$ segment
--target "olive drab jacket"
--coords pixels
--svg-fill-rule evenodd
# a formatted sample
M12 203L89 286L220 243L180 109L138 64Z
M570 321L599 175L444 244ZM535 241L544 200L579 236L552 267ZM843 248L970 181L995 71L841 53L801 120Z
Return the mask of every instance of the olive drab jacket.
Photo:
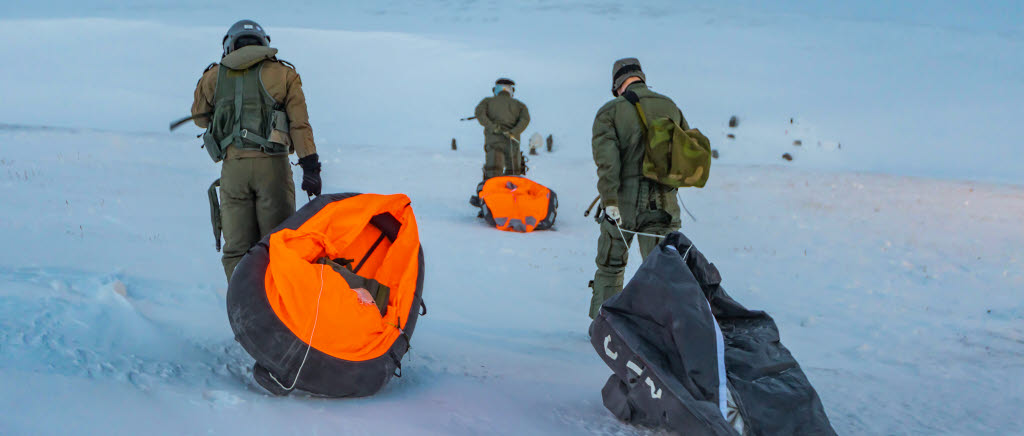
M497 96L484 98L475 109L475 115L478 121L485 129L485 145L507 145L510 139L501 132L507 132L514 138L518 140L529 124L530 118L526 105L518 100L514 99L508 92L502 91Z
M193 116L213 112L218 78L220 68L228 68L232 70L245 70L263 63L260 73L260 80L267 94L283 107L288 119L289 132L287 138L281 138L288 142L300 158L316 153L316 149L310 124L300 76L291 65L276 58L277 49L261 46L246 46L233 51L224 57L219 64L212 64L203 74L196 87L191 111ZM233 146L228 146L226 159L270 156L259 150L239 149ZM210 123L210 117L196 117L193 122L201 128L207 128Z
M676 190L644 177L642 171L645 150L644 127L634 106L621 95L599 108L593 125L592 149L598 177L597 187L603 206L617 206L620 210L623 228L634 229L650 224L652 220L671 219L665 223L677 228L680 224L680 211L676 196ZM632 91L639 97L639 102L649 120L668 116L685 129L689 128L682 113L672 100L665 96L652 91L642 82L636 82L627 88L627 92Z

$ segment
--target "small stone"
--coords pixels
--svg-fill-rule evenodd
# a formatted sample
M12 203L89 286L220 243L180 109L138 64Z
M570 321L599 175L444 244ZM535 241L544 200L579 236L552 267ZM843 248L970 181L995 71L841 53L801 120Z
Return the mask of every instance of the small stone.
M116 280L112 285L112 290L116 293L123 297L127 297L127 291L126 286L121 280Z
M783 159L787 161L792 161L793 159L792 155L788 153L784 153L782 156Z
M802 146L802 140L794 140L793 143L794 146Z
M711 153L712 158L717 159L719 158L719 153L717 149L713 149L712 148Z
M730 133L731 134L727 134L727 138L731 139L735 139L735 135Z
M730 117L728 124L730 128L734 128L738 127L739 121L738 117L734 115Z

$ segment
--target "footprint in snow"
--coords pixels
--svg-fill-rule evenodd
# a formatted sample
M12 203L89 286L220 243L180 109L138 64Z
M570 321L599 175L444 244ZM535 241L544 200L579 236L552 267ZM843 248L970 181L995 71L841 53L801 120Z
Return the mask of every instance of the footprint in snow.
M226 391L214 390L207 390L203 392L203 398L216 407L230 407L237 406L245 401L238 396Z

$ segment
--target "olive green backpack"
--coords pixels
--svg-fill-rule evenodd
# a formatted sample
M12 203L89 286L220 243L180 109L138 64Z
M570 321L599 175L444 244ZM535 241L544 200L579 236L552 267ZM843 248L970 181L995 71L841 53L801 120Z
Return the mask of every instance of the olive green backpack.
M264 87L260 77L264 62L244 70L233 70L223 65L219 68L214 98L214 110L207 132L203 134L204 145L214 162L218 162L225 158L228 146L233 145L242 150L259 150L269 155L287 155L292 149L289 135L289 122L281 104L277 103Z
M673 188L688 187L704 187L708 179L711 160L710 140L697 129L684 130L679 124L667 116L654 119L649 123L640 104L638 99L634 93L628 93L624 96L634 105L645 128L645 154L642 169L643 176Z

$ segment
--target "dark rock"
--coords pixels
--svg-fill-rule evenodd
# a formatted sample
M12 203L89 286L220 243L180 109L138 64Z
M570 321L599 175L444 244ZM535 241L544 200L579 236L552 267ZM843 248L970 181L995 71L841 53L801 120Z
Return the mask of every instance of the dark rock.
M792 161L793 159L792 155L788 153L784 153L782 156L783 159L787 161Z
M738 117L734 115L730 117L728 124L730 128L734 128L738 127L739 121Z
M452 138L451 145L451 149L453 150L457 150L456 138Z
M719 153L717 149L713 149L712 148L711 153L712 158L717 159L719 158Z
M548 152L551 152L553 147L553 136L549 134L546 139L546 147Z
M793 143L794 146L802 146L802 140L794 140Z
M735 135L730 133L731 134L727 134L727 138L731 139L735 139Z

